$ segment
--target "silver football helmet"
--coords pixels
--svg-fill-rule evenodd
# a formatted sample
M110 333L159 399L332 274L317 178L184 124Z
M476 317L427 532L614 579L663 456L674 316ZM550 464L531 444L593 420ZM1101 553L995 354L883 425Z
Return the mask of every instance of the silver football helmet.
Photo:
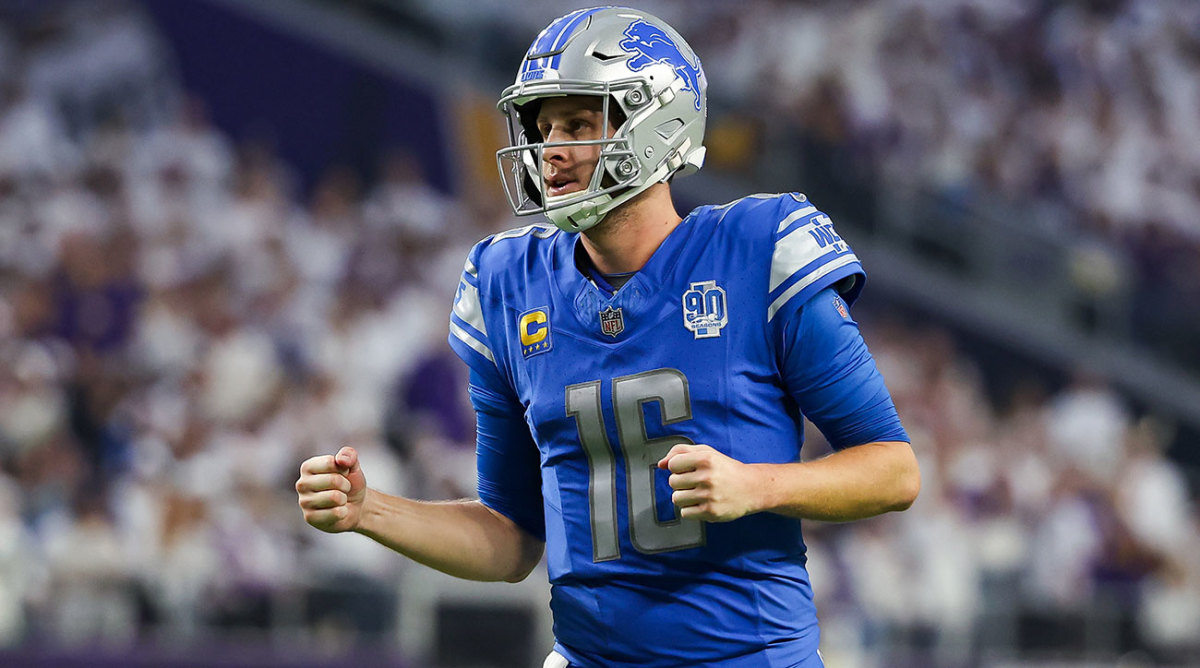
M497 152L497 162L508 198L516 216L541 213L565 231L584 231L599 222L608 212L652 186L677 174L692 174L702 166L706 148L702 145L707 111L706 97L707 81L698 58L681 36L665 22L641 10L616 7L581 9L554 20L536 38L522 61L515 83L504 90L498 106L508 119L510 146ZM602 96L605 134L599 140L544 143L535 123L541 99L568 95ZM584 145L600 145L599 162L585 190L549 197L542 175L543 151L548 147L566 147ZM610 120L617 130L608 137Z

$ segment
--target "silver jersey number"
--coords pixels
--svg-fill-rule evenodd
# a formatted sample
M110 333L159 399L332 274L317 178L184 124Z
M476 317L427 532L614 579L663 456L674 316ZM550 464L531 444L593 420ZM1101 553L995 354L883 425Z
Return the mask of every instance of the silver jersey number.
M704 524L698 521L680 519L677 508L673 519L661 522L657 515L657 495L654 482L657 462L676 444L694 442L684 436L670 435L651 439L647 435L644 404L658 402L664 426L692 419L687 379L679 370L660 369L612 379L612 398L620 447L625 464L626 492L631 543L641 553L655 553L696 547L704 543ZM618 533L615 453L607 437L601 403L601 381L591 381L566 387L566 412L575 418L580 440L589 464L589 502L594 562L621 558Z

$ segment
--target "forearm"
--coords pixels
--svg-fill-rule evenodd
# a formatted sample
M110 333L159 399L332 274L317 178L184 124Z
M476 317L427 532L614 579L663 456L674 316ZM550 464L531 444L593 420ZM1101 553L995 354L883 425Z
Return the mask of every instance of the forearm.
M543 544L506 518L474 500L435 502L417 501L368 490L361 521L355 530L417 562L456 577L485 581L520 581L531 571L541 557Z
M751 465L758 480L756 487L762 491L756 509L802 518L836 522L861 519L892 511L908 509L916 498L920 485L920 475L915 457L909 444L902 442L879 442L850 447L818 460L800 463Z

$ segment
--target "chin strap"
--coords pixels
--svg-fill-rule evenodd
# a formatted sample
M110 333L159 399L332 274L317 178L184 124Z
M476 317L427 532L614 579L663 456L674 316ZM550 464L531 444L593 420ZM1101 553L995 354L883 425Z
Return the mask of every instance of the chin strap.
M610 194L603 194L574 204L552 209L547 207L554 205L552 201L547 203L546 216L555 226L564 231L571 232L581 232L590 228L600 221L611 207L605 207L612 202L613 198Z
M665 181L674 171L665 160L654 173L650 175L642 185L630 188L615 196L608 194L598 195L571 205L550 209L553 204L553 198L548 198L544 214L556 227L568 232L583 232L600 222L607 213L641 193L654 184ZM700 160L704 158L701 153Z

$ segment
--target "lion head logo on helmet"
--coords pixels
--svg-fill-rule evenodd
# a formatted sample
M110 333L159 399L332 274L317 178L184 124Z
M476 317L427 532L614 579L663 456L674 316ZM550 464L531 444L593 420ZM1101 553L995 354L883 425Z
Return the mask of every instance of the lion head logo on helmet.
M627 52L636 54L628 61L628 67L634 71L639 71L652 64L663 63L672 67L678 76L684 80L684 90L691 92L695 99L695 106L698 111L701 105L700 94L700 66L688 61L679 48L661 28L640 19L631 23L623 33L628 38L620 41L619 46Z

